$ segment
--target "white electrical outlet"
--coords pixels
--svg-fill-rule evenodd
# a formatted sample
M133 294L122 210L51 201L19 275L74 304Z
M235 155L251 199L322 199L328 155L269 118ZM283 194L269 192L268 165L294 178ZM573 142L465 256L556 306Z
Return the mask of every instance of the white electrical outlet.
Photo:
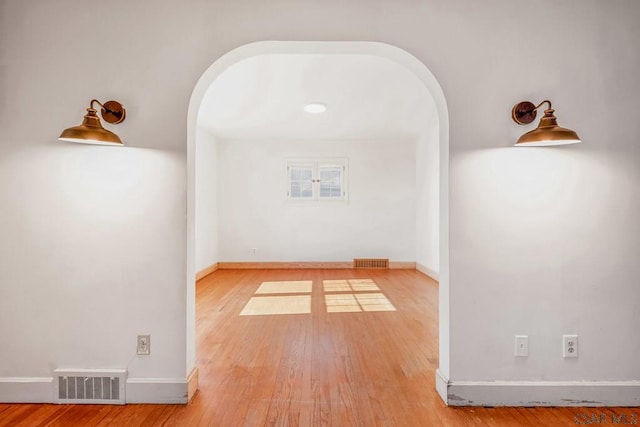
M137 354L140 355L150 355L150 335L138 335L137 338Z
M563 358L578 358L578 335L563 335Z
M527 357L528 355L528 336L526 335L516 335L515 338L515 351L514 355L517 357Z
M256 248L252 248L251 250L253 255L254 254L255 256L257 249Z

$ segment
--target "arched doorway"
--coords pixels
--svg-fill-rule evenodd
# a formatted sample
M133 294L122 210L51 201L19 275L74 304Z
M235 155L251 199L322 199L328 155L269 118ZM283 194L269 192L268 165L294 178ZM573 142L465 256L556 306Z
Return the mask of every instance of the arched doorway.
M439 281L439 376L436 385L443 385L442 378L449 378L449 208L449 185L448 181L449 161L449 130L447 106L442 89L434 76L422 62L404 50L387 44L376 42L278 42L267 41L253 43L237 48L221 57L206 70L194 88L189 105L187 129L187 169L188 178L187 201L187 299L187 343L186 356L188 373L195 365L195 219L196 135L198 112L206 92L215 80L226 70L233 65L245 59L260 55L271 54L323 54L346 55L363 54L377 56L390 60L408 69L425 87L433 99L436 108L438 125L437 129L439 182L439 268L437 272ZM439 389L441 396L444 391Z

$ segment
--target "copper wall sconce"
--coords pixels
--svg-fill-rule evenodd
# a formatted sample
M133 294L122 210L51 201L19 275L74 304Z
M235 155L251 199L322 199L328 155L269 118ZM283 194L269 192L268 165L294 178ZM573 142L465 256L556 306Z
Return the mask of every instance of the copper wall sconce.
M96 102L101 108L101 114L103 119L107 122L113 124L118 124L124 122L126 115L126 111L122 104L116 101L108 101L103 104L94 99L91 102L83 121L79 126L72 127L64 130L58 138L60 140L88 144L107 145L122 146L124 145L119 136L112 132L103 128L94 105Z
M512 118L517 124L522 125L530 124L535 120L538 108L547 103L549 108L544 111L544 116L541 118L537 128L522 135L515 144L515 146L547 146L580 143L581 141L576 132L572 130L558 126L552 105L549 100L545 100L536 106L528 101L524 101L515 105L512 110Z

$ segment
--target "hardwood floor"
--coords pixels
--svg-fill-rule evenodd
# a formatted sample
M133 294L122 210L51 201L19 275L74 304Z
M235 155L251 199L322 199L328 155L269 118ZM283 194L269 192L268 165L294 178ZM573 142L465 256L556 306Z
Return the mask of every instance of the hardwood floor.
M197 288L197 362L200 372L200 389L190 405L128 405L124 406L0 404L0 426L155 426L163 425L196 426L200 425L223 426L303 425L350 426L569 426L577 424L575 418L579 414L605 414L610 424L612 415L626 415L629 421L634 408L447 408L435 393L434 370L438 366L437 329L437 284L418 272L406 270L219 270L199 282ZM311 294L302 289L295 295L312 295L302 314L256 315L239 315L251 298L262 298L269 295L254 293L264 281L313 281ZM358 295L382 293L391 305L367 304L368 298L330 297L341 301L334 312L327 312L324 295ZM325 293L322 280L357 279L373 279L379 290L369 287L332 284Z

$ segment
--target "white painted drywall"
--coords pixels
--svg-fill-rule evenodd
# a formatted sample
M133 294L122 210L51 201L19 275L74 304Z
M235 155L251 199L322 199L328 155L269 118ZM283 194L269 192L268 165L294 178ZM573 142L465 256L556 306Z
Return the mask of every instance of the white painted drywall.
M218 141L219 199L219 239L220 261L349 261L358 257L383 257L395 261L415 261L415 141ZM308 202L286 201L286 158L348 158L348 202Z
M470 380L584 380L640 380L640 337L632 331L640 322L640 298L638 254L640 250L640 151L637 141L640 124L634 117L640 95L640 28L635 24L640 16L640 2L617 2L615 9L601 2L556 2L551 15L543 12L552 2L537 3L535 9L511 2L491 11L502 17L486 15L487 4L463 3L470 34L484 34L464 55L468 67L451 67L442 77L451 110L450 293L451 380ZM520 134L532 128L513 125L508 114L513 104L524 99L541 100L552 99L560 125L575 129L585 142L577 145L536 149L509 147ZM562 334L579 334L581 350L579 359L562 359L561 346ZM514 35L524 28L534 27L536 18L541 32L524 51ZM513 358L515 334L529 334L529 358Z
M74 1L25 3L1 1L0 10L0 196L0 377L36 379L49 377L54 368L127 368L129 379L152 379L157 389L165 383L184 381L187 373L186 298L186 118L189 96L201 69L192 50L178 47L196 42L186 27L192 12L169 4L149 15L148 4L114 4L86 9ZM127 120L119 126L105 126L122 136L126 148L63 143L56 138L64 128L79 124L91 98L120 100L127 109ZM136 356L136 334L151 334L151 356ZM118 28L101 48L93 36L97 28ZM146 395L149 402L157 399L153 392ZM0 400L13 398L10 389ZM39 398L51 400L51 392Z
M402 48L418 57L435 75L444 89L450 114L450 275L450 353L446 371L451 380L517 379L640 380L638 323L640 229L638 101L640 97L640 2L585 0L515 2L507 0L398 2L375 0L310 4L305 2L241 0L235 1L177 1L147 2L114 1L81 8L75 0L0 1L0 219L0 376L47 377L53 367L127 367L133 377L183 378L194 362L193 349L186 350L192 317L187 314L187 277L193 277L193 265L187 265L187 191L186 129L188 101L199 77L215 60L236 47L255 40L379 40ZM510 106L523 99L539 100L552 98L561 124L577 130L585 143L571 147L516 149L509 146L524 129L509 121ZM132 150L58 144L55 138L64 127L79 123L84 107L93 98L116 98L128 106L128 121L112 129L123 136ZM560 358L560 338L563 333L580 334L581 357L569 362ZM525 361L512 358L513 334L530 335L530 357ZM152 333L152 356L135 358L135 333ZM96 43L96 26L108 30L108 43Z
M0 377L47 377L53 368L128 368L130 376L180 378L184 375L184 357L175 347L185 345L184 315L176 304L168 304L160 310L158 305L164 298L185 301L184 287L176 286L181 270L174 260L183 258L186 248L175 241L182 231L176 225L182 217L180 183L173 178L184 172L180 155L169 151L130 147L89 146L62 142L40 135L45 144L12 137L21 149L5 151L0 159L0 175L2 182L2 233L0 259ZM152 336L152 356L135 357L136 335L144 333Z
M440 194L439 187L440 183L439 170L439 137L438 126L430 126L426 125L423 133L417 141L415 158L416 164L416 262L419 269L437 280L440 269L440 247L439 243L440 213ZM425 123L437 123L437 116L434 107L425 118Z
M195 184L196 196L196 222L195 226L196 244L195 260L196 272L205 269L218 262L218 181L217 142L215 137L205 129L198 128L196 143L196 180Z

